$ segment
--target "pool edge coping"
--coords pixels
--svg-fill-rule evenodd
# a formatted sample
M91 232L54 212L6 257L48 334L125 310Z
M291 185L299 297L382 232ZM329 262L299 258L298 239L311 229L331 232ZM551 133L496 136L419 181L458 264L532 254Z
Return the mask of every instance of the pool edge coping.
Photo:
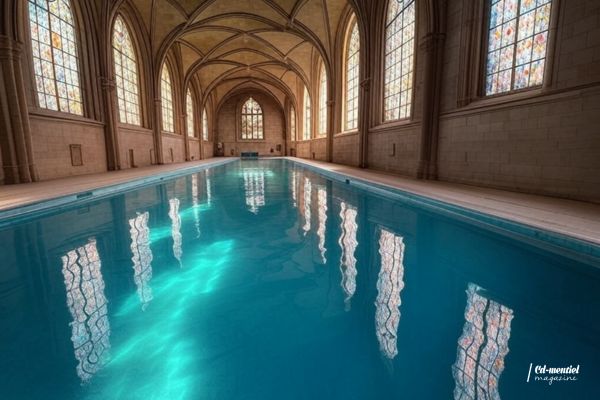
M596 242L548 227L544 227L502 215L498 215L491 211L483 211L469 205L414 192L407 188L401 188L338 171L334 171L312 163L308 160L299 159L291 157L281 157L281 158L340 182L350 184L354 183L354 187L373 192L388 197L399 198L412 205L425 205L434 211L456 217L466 218L473 222L527 238L532 240L541 241L547 244L600 260L600 242Z
M181 168L131 179L116 183L102 185L84 190L76 190L68 194L61 194L56 196L38 200L23 204L8 207L4 209L0 210L0 226L4 226L13 219L26 218L31 217L49 211L55 207L63 208L94 200L98 200L113 195L136 189L204 170L238 161L238 158L227 158L226 160L222 160Z

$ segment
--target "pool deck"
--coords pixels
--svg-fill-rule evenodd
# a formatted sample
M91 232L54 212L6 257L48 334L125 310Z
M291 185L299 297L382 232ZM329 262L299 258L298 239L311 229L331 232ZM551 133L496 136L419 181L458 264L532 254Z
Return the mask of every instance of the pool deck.
M335 173L347 175L352 178L365 180L467 208L546 230L573 237L600 245L600 204L595 204L472 186L434 181L422 181L379 172L323 162L293 158L294 161L320 168ZM221 162L229 158L214 158L206 160L176 164L171 164L65 178L28 184L0 186L0 211L72 194L120 184L155 175L182 171Z

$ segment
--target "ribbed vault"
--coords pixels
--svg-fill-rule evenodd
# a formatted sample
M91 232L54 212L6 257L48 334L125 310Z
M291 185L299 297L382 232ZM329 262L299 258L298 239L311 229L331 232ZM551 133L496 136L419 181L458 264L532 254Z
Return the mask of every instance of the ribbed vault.
M137 10L150 38L156 69L171 51L180 55L183 71L184 84L193 80L199 85L204 100L210 99L218 105L229 92L241 85L257 85L272 91L283 104L286 96L294 103L302 83L310 87L316 77L311 74L315 60L321 58L329 72L332 68L332 58L335 53L334 44L338 27L345 9L350 6L348 0L203 0L130 0Z

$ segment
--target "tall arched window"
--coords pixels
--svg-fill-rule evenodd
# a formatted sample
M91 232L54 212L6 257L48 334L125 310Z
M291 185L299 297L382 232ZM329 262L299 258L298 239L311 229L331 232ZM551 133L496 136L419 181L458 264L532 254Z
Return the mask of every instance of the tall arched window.
M410 117L411 111L413 79L413 62L415 43L415 0L390 0L388 6L385 39L384 116L384 121L391 121Z
M163 131L173 133L175 132L174 125L174 118L173 95L172 91L173 89L171 81L171 76L168 65L165 63L163 66L161 74L161 92L162 114L162 125Z
M39 107L79 115L83 115L83 110L78 63L76 36L73 15L70 2L66 0L48 1L35 1L29 0L29 15L34 69Z
M194 116L194 105L193 100L192 93L190 88L188 88L186 98L186 103L187 125L187 133L189 137L195 137Z
M290 132L291 140L296 140L297 138L296 115L296 111L294 106L290 104Z
M263 120L263 114L262 109L258 103L251 97L244 103L242 110L242 139L247 140L260 140L264 139Z
M320 73L319 92L319 123L318 136L323 137L327 135L327 76L324 63L321 63Z
M206 108L204 108L202 114L202 132L204 142L209 140L208 124L208 120L207 115Z
M140 111L139 88L138 70L136 53L134 49L129 30L121 16L117 16L114 23L112 40L115 75L119 112L119 122L135 125L141 125L140 120Z
M357 22L353 21L349 27L346 45L346 65L345 99L345 119L344 130L352 130L357 129L358 125L359 76L360 43L360 39Z
M488 30L488 41L486 79L486 95L491 95L541 85L543 80L551 9L551 0L521 0L508 0L504 1L490 0L490 14Z
M311 100L309 95L308 90L305 85L304 90L303 101L304 105L303 110L304 108L304 116L303 120L304 124L303 129L303 140L311 140Z

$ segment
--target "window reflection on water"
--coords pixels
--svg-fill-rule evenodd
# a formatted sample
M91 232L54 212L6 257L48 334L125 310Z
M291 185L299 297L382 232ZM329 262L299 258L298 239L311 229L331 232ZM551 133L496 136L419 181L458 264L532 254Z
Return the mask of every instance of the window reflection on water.
M318 246L322 263L326 264L326 232L327 212L328 208L327 203L327 193L326 189L322 188L318 188L317 192L318 210L318 224L317 235L319 239Z
M105 286L101 271L101 261L99 256L95 239L91 239L86 245L70 251L62 257L62 271L66 288L67 305L71 315L72 340L78 364L76 368L77 374L83 382L87 381L102 368L107 360L110 347L110 327L107 315L107 301L104 291Z
M143 309L144 311L153 298L152 290L149 283L152 277L152 268L151 264L153 259L153 255L150 246L150 231L148 227L149 213L138 214L135 218L129 220L131 240L132 259L134 272L134 281L137 288L137 293Z
M312 183L308 177L304 177L304 188L303 190L304 194L303 198L304 202L304 220L305 222L303 226L303 230L305 235L311 230L311 207L312 187Z
M192 174L192 183L191 187L192 195L192 202L193 208L194 224L196 232L197 238L201 236L200 226L199 205L200 207L199 197L198 178L198 174Z
M377 291L378 293L375 304L376 308L376 333L378 341L380 345L380 349L385 357L392 359L398 354L397 345L397 334L400 318L400 312L399 308L401 303L400 294L404 286L403 277L404 271L403 260L405 248L402 237L398 236L387 230L381 228L379 243L379 253L381 256L381 267L378 278L377 285Z
M356 220L357 214L357 210L343 202L340 203L341 233L338 243L341 249L340 268L342 275L342 280L341 285L345 295L344 303L347 311L351 309L351 300L356 290L356 285L357 267L356 269L357 260L355 256L355 252L358 245L357 236L358 226Z
M508 345L511 330L510 325L513 318L513 310L493 300L486 298L481 287L470 282L467 291L467 305L465 311L465 322L462 334L458 341L457 359L452 369L455 382L454 400L479 399L500 400L498 388L499 379L504 369L504 359L509 350Z
M179 199L175 198L169 200L169 216L171 220L172 228L173 250L174 258L175 256L181 267L182 249L181 219L180 217L179 212L180 203Z
M245 196L246 198L246 204L250 212L257 214L260 208L265 205L265 171L261 169L244 169L243 172Z

